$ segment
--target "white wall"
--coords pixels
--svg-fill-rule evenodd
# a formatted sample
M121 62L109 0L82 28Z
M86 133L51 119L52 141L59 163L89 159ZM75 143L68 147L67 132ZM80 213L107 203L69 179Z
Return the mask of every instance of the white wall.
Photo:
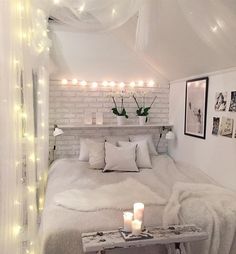
M207 122L206 140L196 138L184 135L184 123L185 101L185 90L186 80L172 82L170 88L170 120L174 125L174 130L177 136L177 140L169 146L169 153L174 159L185 162L201 169L221 184L230 188L236 190L236 138L231 138L219 136L215 136L211 135L213 116L226 116L234 118L234 123L236 126L236 113L228 112L228 105L226 112L216 112L214 109L215 93L219 91L228 91L228 98L230 95L230 91L236 91L236 70L232 70L230 71L224 71L209 75L209 90L208 99ZM198 75L202 77L206 75Z
M148 80L153 79L162 82L167 83L167 80L163 79L152 66L145 62L135 50L126 43L117 35L113 33L101 33L85 34L76 32L56 30L52 28L51 34L52 42L51 60L52 66L51 75L51 79L56 78L66 78L71 79L75 77L82 80L100 81L105 80L128 81L137 80Z

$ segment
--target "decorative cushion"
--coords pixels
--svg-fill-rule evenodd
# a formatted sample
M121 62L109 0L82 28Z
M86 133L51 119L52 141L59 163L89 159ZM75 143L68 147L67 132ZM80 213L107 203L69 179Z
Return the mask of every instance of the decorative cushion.
M124 147L118 147L108 142L105 142L105 159L106 165L103 172L110 171L119 171L138 172L139 170L137 167L135 159L136 159L136 145L134 144L130 146Z
M138 168L152 168L151 161L149 153L149 150L147 140L139 140L141 141L127 142L119 141L119 146L124 147L128 147L133 145L134 143L137 147L136 152L136 161Z
M104 137L102 137L98 138L91 139L85 138L80 138L80 149L79 160L84 161L89 161L89 150L88 146L87 141L91 140L97 142L103 143L105 141Z
M119 141L127 141L127 142L129 141L129 137L127 136L106 136L105 139L106 141L112 144L117 146Z
M158 155L157 150L156 150L152 135L146 134L148 135L130 135L129 137L131 142L143 140L146 140L148 144L149 150L150 155Z
M89 150L89 163L91 168L99 169L103 169L105 166L105 143L103 142L96 142L92 140L88 140L87 142Z

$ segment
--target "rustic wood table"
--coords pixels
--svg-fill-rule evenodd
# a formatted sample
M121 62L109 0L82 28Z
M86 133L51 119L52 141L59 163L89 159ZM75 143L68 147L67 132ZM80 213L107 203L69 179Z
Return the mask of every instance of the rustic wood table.
M176 226L162 227L152 227L148 228L148 232L152 235L152 238L146 239L127 241L123 238L119 230L84 233L83 232L82 237L83 249L84 253L89 253L94 252L104 254L106 250L110 250L118 248L125 248L140 247L154 245L166 245L169 254L183 254L186 252L181 248L181 244L190 242L206 240L208 237L208 233L199 228L194 225L174 225Z

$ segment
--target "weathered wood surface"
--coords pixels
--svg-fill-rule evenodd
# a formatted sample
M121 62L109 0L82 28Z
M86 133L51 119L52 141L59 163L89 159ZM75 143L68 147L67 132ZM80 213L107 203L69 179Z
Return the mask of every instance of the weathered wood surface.
M162 244L166 245L174 243L181 243L197 241L205 240L208 238L208 234L201 229L193 225L174 225L176 226L164 227L151 227L147 230L153 235L152 239L137 240L131 241L125 241L118 230L110 231L83 233L82 235L83 249L85 253L92 252L98 252L104 250L119 248L126 248L146 246L157 244Z

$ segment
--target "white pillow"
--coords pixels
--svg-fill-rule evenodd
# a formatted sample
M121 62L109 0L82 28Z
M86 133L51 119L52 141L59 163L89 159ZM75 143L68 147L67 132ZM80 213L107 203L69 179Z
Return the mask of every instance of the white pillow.
M151 160L150 158L148 145L147 140L141 140L139 141L130 142L126 142L120 141L118 142L119 146L124 147L128 147L134 144L137 146L136 153L137 151L136 161L138 168L152 168Z
M79 160L84 161L89 161L89 150L87 142L88 141L92 140L93 141L102 143L106 140L104 140L104 137L103 137L99 138L90 139L86 138L80 138L80 149Z
M103 172L110 171L123 171L134 172L138 172L139 170L137 167L135 159L136 157L136 145L133 144L132 146L124 147L118 147L106 141L105 146L105 159L106 165L103 171Z
M91 168L99 169L103 169L105 166L105 143L97 142L96 142L92 140L88 140L87 142L89 150L89 163Z
M146 140L148 144L150 155L158 155L158 154L156 150L155 145L153 140L152 135L146 134L148 135L130 135L129 137L131 142L143 140Z
M127 136L106 136L105 139L106 141L112 144L117 146L119 141L127 141L127 142L129 141L129 137Z

